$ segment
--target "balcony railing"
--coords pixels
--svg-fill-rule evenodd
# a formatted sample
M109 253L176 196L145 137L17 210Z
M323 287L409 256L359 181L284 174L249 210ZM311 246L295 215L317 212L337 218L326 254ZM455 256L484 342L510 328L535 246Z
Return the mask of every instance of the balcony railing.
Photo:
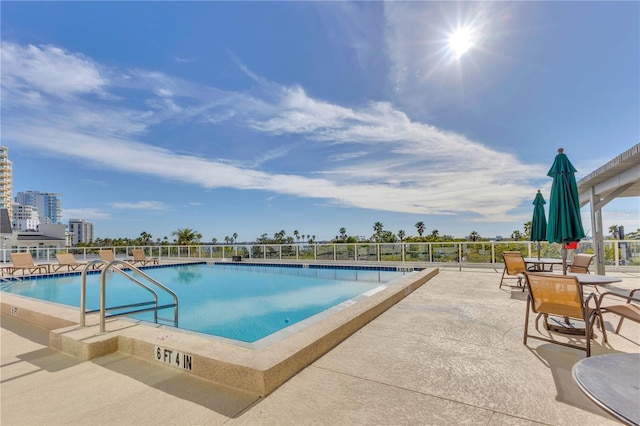
M175 259L218 261L231 260L239 256L244 261L271 261L381 263L387 262L474 265L502 264L502 251L520 251L526 257L537 257L537 243L526 241L503 241L469 242L458 242L381 243L249 244L204 244L183 246L169 245L142 246L147 256L170 260ZM78 260L89 260L97 258L98 249L112 249L118 258L131 258L131 249L141 246L87 247L68 247L64 248L33 246L35 247L7 248L1 249L0 261L10 262L10 253L14 251L29 251L36 260L50 262L55 262L55 254L59 252L68 252L74 254ZM640 266L640 240L604 240L605 265L616 266ZM541 257L561 258L559 244L541 243ZM574 253L594 253L593 243L589 241L581 241Z

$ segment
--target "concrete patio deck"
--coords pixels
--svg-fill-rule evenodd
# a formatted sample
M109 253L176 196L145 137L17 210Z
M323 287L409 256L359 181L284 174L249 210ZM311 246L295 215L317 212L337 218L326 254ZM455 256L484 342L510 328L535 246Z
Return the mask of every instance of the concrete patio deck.
M439 274L368 324L265 398L259 398L185 374L176 369L117 353L83 362L48 348L48 332L3 314L1 333L0 422L4 425L93 425L200 424L205 425L270 424L387 424L391 425L462 424L498 425L503 424L594 425L619 424L583 395L571 378L571 367L585 356L582 351L533 340L526 347L522 342L526 295L516 288L498 286L501 271L490 269L441 269ZM603 347L601 335L592 343L593 355L615 352L640 352L640 326L627 320L620 336L610 333L609 344ZM610 272L624 280L608 288L624 290L640 287L640 272ZM604 318L610 331L617 322L613 315Z

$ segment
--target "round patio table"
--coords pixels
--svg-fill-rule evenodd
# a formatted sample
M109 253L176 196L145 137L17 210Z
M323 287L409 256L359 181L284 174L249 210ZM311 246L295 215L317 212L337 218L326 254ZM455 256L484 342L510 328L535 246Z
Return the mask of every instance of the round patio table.
M562 259L554 258L542 258L538 259L537 257L524 257L525 264L533 266L533 270L542 272L545 271L552 271L554 265L562 265ZM545 265L549 265L550 267L549 269L545 269ZM567 264L569 265L570 263L568 260Z
M576 277L581 285L603 285L610 284L618 282L622 282L622 279L616 277L601 275L594 274L574 273L567 273L567 275Z
M618 420L628 425L640 425L640 389L639 385L640 375L640 353L613 353L583 359L574 365L572 369L572 375L579 388L593 401L601 408Z

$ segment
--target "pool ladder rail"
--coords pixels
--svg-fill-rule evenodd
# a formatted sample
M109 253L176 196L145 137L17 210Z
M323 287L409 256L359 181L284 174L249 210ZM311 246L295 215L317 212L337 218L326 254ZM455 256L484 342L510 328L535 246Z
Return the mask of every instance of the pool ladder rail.
M18 283L22 283L22 279L18 277L10 276L6 277L0 277L0 290L5 290L9 288L14 284Z
M80 314L80 325L85 327L86 323L85 318L87 314L100 312L100 333L106 333L106 319L153 311L154 313L154 321L158 324L158 320L165 321L172 321L174 326L178 327L178 296L170 289L128 262L120 260L108 261L97 259L88 263L82 270L81 277ZM142 302L112 307L106 307L106 280L108 271L113 271L127 278L135 284L146 290L153 295L154 299L153 301ZM99 265L103 265L100 274L100 308L95 310L86 310L86 278L88 270L95 270ZM152 285L162 290L172 296L174 303L158 305L158 293L148 284L143 283L140 279L136 278L133 273L143 278ZM174 319L158 318L158 311L163 309L174 308ZM131 308L141 308L132 310L122 311ZM127 274L126 270L133 272Z

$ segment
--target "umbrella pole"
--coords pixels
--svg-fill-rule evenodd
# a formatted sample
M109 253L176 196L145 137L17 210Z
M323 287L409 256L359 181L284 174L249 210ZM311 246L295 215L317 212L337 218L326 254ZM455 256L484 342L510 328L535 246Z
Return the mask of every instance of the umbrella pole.
M566 275L567 273L567 254L566 241L564 241L562 242L562 246L561 253L562 257L563 275Z
M541 244L539 240L537 243L537 248L538 260L540 260L540 258Z

